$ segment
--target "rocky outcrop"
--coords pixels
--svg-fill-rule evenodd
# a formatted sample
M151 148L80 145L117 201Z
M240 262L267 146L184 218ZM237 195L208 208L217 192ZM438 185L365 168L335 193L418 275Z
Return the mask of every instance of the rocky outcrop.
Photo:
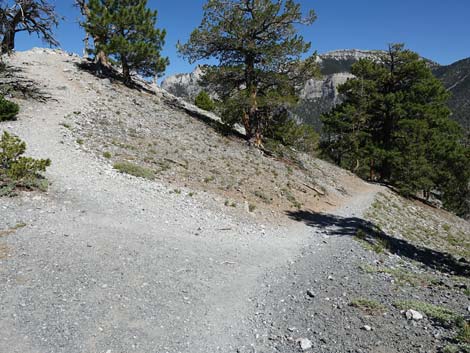
M167 77L162 83L161 86L163 89L176 96L184 99L189 102L193 103L194 99L197 95L202 89L199 83L203 73L202 68L198 65L193 72L185 74L179 74Z
M331 100L335 105L338 101L339 96L337 88L348 80L354 76L346 71L341 73L333 74L325 76L321 79L314 79L310 80L306 83L304 88L301 94L301 99L319 99L324 98Z
M322 77L318 79L313 79L308 81L301 93L301 101L295 112L301 121L306 122L320 128L319 116L341 102L341 98L338 92L338 87L349 79L354 77L351 73L351 66L361 59L378 59L385 52L381 51L352 49L350 50L338 50L325 53L318 56L317 61L321 69ZM467 132L470 131L469 111L470 71L469 58L448 66L443 66L424 58L434 73L452 93L449 105L454 114L453 118L461 124ZM197 67L192 73L170 76L162 82L162 88L178 97L192 103L195 97L201 90L199 82L202 76L202 67Z

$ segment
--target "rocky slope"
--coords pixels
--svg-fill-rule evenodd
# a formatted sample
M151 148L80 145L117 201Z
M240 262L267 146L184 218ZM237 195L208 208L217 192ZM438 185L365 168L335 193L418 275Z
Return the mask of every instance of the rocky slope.
M99 78L80 68L81 58L63 52L39 49L10 56L8 63L14 71L36 87L34 98L14 94L22 110L17 121L0 123L0 131L7 130L26 140L32 157L51 157L53 164L46 174L52 185L47 193L21 192L17 198L0 198L0 352L18 353L209 352L381 352L433 353L465 351L465 342L456 323L436 320L436 311L465 321L469 303L468 250L469 224L449 214L400 198L381 186L367 184L347 172L305 154L281 160L264 155L244 143L236 133L227 136L217 130L217 118L200 111L154 86L145 86L133 91L117 81ZM128 175L137 169L143 178ZM412 308L419 313L407 319ZM124 164L135 169L118 168Z
M449 103L453 114L453 118L461 124L466 130L470 137L470 57L447 66L442 66L435 69L434 70L435 75L441 80L452 95Z
M319 116L333 107L341 101L336 88L348 79L353 77L350 73L351 66L360 59L369 58L376 58L383 52L379 51L351 49L353 50L338 50L319 55L318 60L323 77L319 79L308 80L301 94L302 100L296 111L297 115L305 122L309 123L320 129ZM463 126L465 130L470 132L470 59L465 59L448 66L442 66L434 62L428 61L435 74L453 94L448 104L453 112L453 118ZM164 89L191 102L201 89L197 82L201 76L201 71L198 67L193 73L183 74L168 77L161 83Z

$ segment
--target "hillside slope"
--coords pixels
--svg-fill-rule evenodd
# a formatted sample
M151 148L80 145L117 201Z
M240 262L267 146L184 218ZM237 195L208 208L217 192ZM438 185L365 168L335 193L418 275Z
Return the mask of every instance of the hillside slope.
M79 68L81 58L58 51L38 49L13 55L7 62L48 97L44 102L17 95L21 110L18 121L0 123L0 129L15 133L27 142L31 156L52 158L47 175L52 184L48 193L21 193L17 198L0 198L0 305L2 310L0 352L19 353L171 352L216 352L293 351L299 349L299 338L309 339L316 350L339 353L346 344L352 351L375 352L382 341L388 352L435 352L453 341L457 328L436 326L431 316L411 325L392 303L399 292L399 299L416 298L447 307L462 317L468 306L468 263L448 255L454 253L467 257L459 246L470 233L469 224L449 214L426 210L435 216L439 229L456 229L448 241L427 249L426 225L408 246L420 255L422 247L439 260L449 258L445 267L405 253L402 257L390 238L386 247L373 226L389 216L375 212L373 221L370 211L387 207L371 207L391 193L383 187L365 183L349 173L305 154L277 160L247 146L237 134L226 136L214 129L214 118L153 87L154 93L126 88L118 82L98 78ZM447 286L401 286L382 273L391 266L413 278L427 273ZM390 314L373 318L348 304L358 296L377 296ZM112 168L117 163L143 168L148 179L129 176ZM404 205L418 211L425 207L399 198ZM355 238L360 229L371 236ZM398 241L408 240L385 229ZM363 330L364 324L374 325L373 332ZM405 221L411 212L399 215Z

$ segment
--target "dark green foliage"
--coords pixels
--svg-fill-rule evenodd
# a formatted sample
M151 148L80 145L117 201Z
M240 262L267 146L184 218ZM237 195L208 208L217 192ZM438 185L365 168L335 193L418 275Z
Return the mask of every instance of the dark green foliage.
M88 4L89 13L84 24L86 31L94 38L99 38L100 42L95 42L94 52L97 56L101 51L121 64L125 82L129 83L131 79L131 72L134 71L145 77L158 76L162 74L169 62L167 58L161 57L160 53L164 44L166 31L155 28L157 17L157 11L150 10L147 6L147 0L90 0Z
M299 124L291 118L287 112L283 114L278 114L275 121L267 127L265 136L281 143L285 146L291 147L299 151L310 153L317 151L319 142L319 135L312 126L305 124Z
M207 111L214 111L214 110L216 106L214 102L210 97L205 91L201 91L195 98L195 105L200 108Z
M19 106L15 103L7 100L2 96L0 96L0 122L3 121L14 120L19 111Z
M49 159L43 160L39 160L23 156L26 150L26 144L17 137L4 132L0 140L0 194L5 195L9 194L17 188L21 188L32 189L36 188L43 189L48 185L39 173L44 172L51 163Z
M404 49L402 45L393 45L380 61L362 60L352 66L352 72L356 77L338 88L345 101L323 117L325 140L323 144L324 150L336 163L357 173L362 177L387 183L396 187L405 195L415 195L421 193L428 198L432 192L441 197L445 206L459 214L468 213L468 203L465 195L469 195L470 163L468 151L462 145L462 134L458 125L450 119L450 112L447 107L448 93L439 80L434 77L427 64L415 53Z
M265 0L210 0L205 4L203 19L199 27L193 31L188 42L179 46L179 52L191 62L203 59L215 58L219 62L218 66L204 67L203 83L211 91L217 92L223 103L222 116L228 124L243 123L248 140L255 136L258 143L275 115L297 102L298 92L304 82L315 75L317 71L314 56L302 61L300 57L309 50L310 46L297 32L295 24L311 24L316 19L313 10L304 19L299 5L292 0L279 1Z

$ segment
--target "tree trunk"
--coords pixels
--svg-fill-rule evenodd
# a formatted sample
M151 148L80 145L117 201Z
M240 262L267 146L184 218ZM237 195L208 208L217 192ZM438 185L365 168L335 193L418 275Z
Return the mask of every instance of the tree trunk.
M374 173L374 168L375 166L374 159L371 159L370 162L370 175L369 179L370 181L374 181L375 178Z
M85 58L89 58L89 54L90 50L89 45L89 40L90 36L88 32L87 31L84 40L83 39L84 44L83 57Z
M125 57L123 55L121 59L122 69L122 73L124 81L126 84L130 84L131 82L130 69L127 61Z
M4 36L1 44L1 48L2 54L6 54L11 52L15 47L15 37L16 33L14 29L12 28L7 31Z
M243 115L242 119L243 125L245 129L245 133L247 140L250 140L253 134L252 132L252 128L250 122L250 118L248 112L244 112Z
M107 56L103 50L101 50L96 53L95 60L95 64L97 65L99 72L103 68L110 68L111 66ZM81 0L77 0L76 3L78 5L83 16L87 18L90 17L90 11L86 1ZM93 36L93 40L95 48L103 41L99 36ZM85 45L85 51L88 52L88 47L90 34L86 32Z
M248 111L245 112L244 123L246 132L246 136L247 140L251 140L255 134L258 141L261 133L260 129L259 124L255 124L257 116L257 89L255 75L254 58L251 56L247 56L245 60L245 76L249 105Z

